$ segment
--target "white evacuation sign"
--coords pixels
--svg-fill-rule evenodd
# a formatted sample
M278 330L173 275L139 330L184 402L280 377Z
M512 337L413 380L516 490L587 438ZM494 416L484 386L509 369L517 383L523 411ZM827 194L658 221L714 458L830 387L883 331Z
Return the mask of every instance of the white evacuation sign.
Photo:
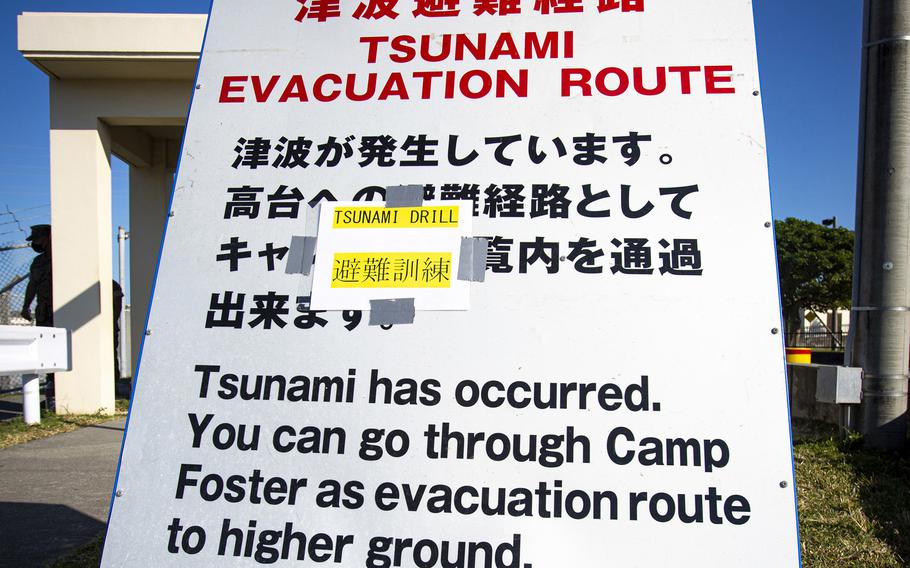
M798 567L799 555L786 385L763 127L751 3L738 0L214 0L168 222L103 555L102 566L306 566L460 568ZM386 187L422 187L403 204Z

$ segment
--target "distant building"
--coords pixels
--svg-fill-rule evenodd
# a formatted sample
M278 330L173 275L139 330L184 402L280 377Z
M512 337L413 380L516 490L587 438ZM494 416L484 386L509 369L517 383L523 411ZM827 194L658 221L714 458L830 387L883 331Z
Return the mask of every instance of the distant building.
M801 326L797 333L787 337L787 346L812 347L822 349L842 350L845 344L850 325L850 310L822 311L816 311L809 309L800 309L800 316Z

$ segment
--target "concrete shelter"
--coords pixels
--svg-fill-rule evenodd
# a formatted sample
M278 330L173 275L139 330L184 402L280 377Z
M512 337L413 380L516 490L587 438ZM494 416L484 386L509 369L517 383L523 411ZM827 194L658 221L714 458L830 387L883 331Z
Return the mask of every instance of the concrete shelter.
M71 330L73 371L57 374L57 409L61 413L113 412L114 404L112 277L111 153L129 164L130 294L132 309L131 341L136 354L141 343L159 248L206 22L206 15L66 13L25 13L18 16L18 48L24 57L49 76L50 110L50 178L55 325Z

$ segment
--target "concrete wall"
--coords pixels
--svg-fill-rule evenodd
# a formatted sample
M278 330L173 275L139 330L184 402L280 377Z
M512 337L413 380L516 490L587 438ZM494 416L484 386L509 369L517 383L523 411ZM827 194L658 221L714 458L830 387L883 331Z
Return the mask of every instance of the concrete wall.
M796 365L788 365L787 369L790 400L790 412L792 418L798 418L816 420L839 426L841 413L839 405L816 402L817 370L811 367Z
M51 193L53 241L55 324L72 331L73 371L58 374L57 399L58 412L71 413L111 412L113 408L112 300L111 205L110 156L113 146L131 163L131 300L134 315L131 336L133 345L139 345L162 230L173 173L166 142L141 135L127 136L127 127L180 125L184 120L193 84L183 81L130 81L118 80L64 81L51 79ZM113 139L112 129L119 135Z

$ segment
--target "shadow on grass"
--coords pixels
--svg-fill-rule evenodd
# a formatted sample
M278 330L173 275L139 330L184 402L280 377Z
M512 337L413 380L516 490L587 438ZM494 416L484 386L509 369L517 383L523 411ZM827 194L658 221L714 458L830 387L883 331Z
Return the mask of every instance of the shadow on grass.
M793 423L794 451L797 479L803 564L804 568L894 568L907 567L910 556L910 453L881 453L864 449L860 437L853 435L845 439L839 436L837 427L819 422L795 419Z
M104 532L102 531L91 541L81 547L71 554L47 565L45 568L97 568L100 564L103 542Z
M30 566L42 566L60 556L68 554L82 546L104 529L105 524L68 506L56 504L7 502L0 502L0 552L0 567L20 568Z
M906 448L901 452L882 453L863 449L861 440L854 439L841 442L843 453L856 478L860 502L863 510L873 523L872 530L879 539L887 544L901 560L904 566L910 566L910 448Z

